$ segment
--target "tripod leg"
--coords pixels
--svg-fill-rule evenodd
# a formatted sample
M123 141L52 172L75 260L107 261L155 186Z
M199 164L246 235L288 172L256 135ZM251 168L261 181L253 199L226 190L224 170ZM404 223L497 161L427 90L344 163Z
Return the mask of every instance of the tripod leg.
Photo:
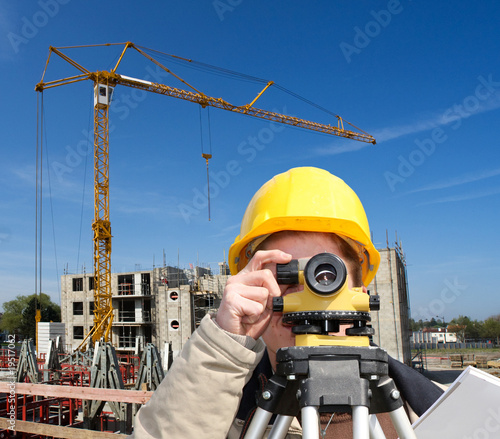
M320 423L318 411L317 407L311 406L306 406L301 409L301 413L303 430L303 439L318 439L320 431Z
M256 411L253 418L248 430L243 439L262 439L263 437L269 422L272 416L272 412L269 412L259 407Z
M293 416L279 415L274 423L274 424L267 439L284 439L288 432L290 426L294 418Z
M389 412L392 422L398 434L401 439L417 439L417 438L413 430L409 420L403 407L401 407L393 411Z
M385 439L385 435L376 416L377 415L370 415L369 418L369 423L370 439Z
M369 411L368 407L362 406L352 406L353 431L353 439L369 439Z

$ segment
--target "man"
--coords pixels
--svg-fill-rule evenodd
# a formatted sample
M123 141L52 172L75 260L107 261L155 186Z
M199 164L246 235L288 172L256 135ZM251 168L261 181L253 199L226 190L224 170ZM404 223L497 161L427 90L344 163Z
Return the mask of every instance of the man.
M292 169L275 177L260 188L250 202L243 218L240 233L229 250L229 263L233 276L228 280L219 310L215 315L206 316L168 372L166 377L149 402L136 416L134 437L203 438L238 438L247 425L255 407L255 394L276 366L276 352L281 348L295 345L295 338L290 325L282 324L282 313L272 313L273 298L300 291L302 285L278 285L275 276L276 264L288 263L291 259L308 258L323 252L333 253L340 257L347 266L349 287L364 287L374 278L381 257L371 242L368 223L363 207L357 196L342 180L321 169L304 167ZM434 385L412 370L392 360L396 384L403 383L403 395L409 397L410 406L420 415L442 393ZM336 416L329 429L335 437L352 437L350 414ZM287 438L301 438L300 424L295 419ZM389 437L395 437L393 430L387 430ZM415 386L411 386L414 379L421 381Z

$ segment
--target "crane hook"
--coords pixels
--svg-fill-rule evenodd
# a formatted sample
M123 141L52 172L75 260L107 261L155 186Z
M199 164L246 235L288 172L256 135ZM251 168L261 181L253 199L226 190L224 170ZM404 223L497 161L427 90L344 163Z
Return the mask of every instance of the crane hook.
M202 157L205 158L206 162L207 176L207 189L208 209L208 218L209 222L211 220L210 213L210 194L209 175L209 159L213 158L212 157L212 154L202 153Z

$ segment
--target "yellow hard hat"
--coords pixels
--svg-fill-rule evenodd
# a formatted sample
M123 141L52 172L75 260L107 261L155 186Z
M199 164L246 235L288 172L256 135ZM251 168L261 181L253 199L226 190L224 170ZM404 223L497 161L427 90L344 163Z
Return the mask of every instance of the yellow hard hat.
M236 274L247 262L251 255L248 249L256 247L255 243L260 242L270 234L285 230L334 233L356 247L362 263L363 283L367 286L374 277L380 262L380 255L371 241L368 221L363 206L355 193L344 181L325 170L312 167L298 167L277 175L266 183L255 193L246 210L241 224L240 233L236 238L229 251L229 265L232 274Z

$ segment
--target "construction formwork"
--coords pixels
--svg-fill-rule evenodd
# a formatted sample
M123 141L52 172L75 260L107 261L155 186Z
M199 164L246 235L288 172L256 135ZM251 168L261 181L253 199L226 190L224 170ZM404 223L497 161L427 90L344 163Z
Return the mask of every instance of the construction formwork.
M147 402L164 377L162 362L156 347L147 344L140 358L131 356L119 356L111 344L102 342L86 352L77 351L71 354L61 353L56 347L55 340L50 340L48 353L40 357L36 356L33 340L26 340L14 349L0 351L0 364L7 367L3 369L3 379L0 383L0 437L12 437L107 438L124 436L132 432L133 416L141 405Z

